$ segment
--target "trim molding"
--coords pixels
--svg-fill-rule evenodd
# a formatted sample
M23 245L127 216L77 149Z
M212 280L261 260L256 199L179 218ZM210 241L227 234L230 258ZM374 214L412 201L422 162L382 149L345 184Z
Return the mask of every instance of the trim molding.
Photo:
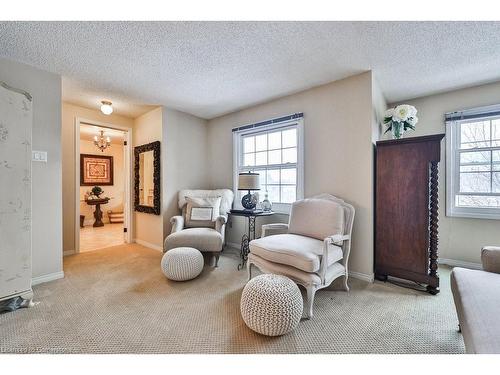
M59 279L64 278L64 274L63 270L58 272L52 273L32 278L32 285L36 285L40 284Z
M141 240L136 238L134 241L135 242L138 244L149 248L155 250L162 252L163 252L163 247L150 243L146 241Z
M447 265L453 267L459 267L471 269L477 269L481 270L482 268L482 264L478 263L462 261L458 260L442 258L441 257L438 261L439 264Z
M66 250L64 251L63 252L63 256L67 256L76 254L76 251L74 250Z
M372 283L374 282L374 275L373 273L369 274L366 274L352 271L348 271L348 276L353 278Z
M225 246L233 249L240 250L241 246L241 244L231 242L227 242L226 241Z

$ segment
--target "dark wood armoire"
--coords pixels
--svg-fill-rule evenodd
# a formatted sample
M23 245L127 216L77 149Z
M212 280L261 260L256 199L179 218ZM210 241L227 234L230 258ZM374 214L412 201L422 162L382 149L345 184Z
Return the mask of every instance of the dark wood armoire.
M439 291L439 277L437 272L438 246L438 164L440 160L440 148L444 133L428 136L416 137L397 140L384 140L376 143L376 178L375 227L375 277L379 280L386 280L390 276L413 281L425 285L428 292L436 295Z

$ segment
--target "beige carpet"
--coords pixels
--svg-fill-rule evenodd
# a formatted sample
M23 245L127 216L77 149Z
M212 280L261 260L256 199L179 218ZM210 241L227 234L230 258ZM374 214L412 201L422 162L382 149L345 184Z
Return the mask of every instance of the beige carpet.
M39 304L33 308L0 315L0 352L17 353L460 353L464 352L463 341L457 330L457 320L449 288L449 269L441 270L443 290L437 297L382 283L370 284L353 279L351 292L324 290L317 292L314 320L302 321L294 332L282 337L272 338L261 336L248 329L240 317L239 302L242 289L246 281L246 271L236 271L237 255L226 251L221 258L217 270L207 265L199 278L188 282L173 282L166 280L159 268L161 253L136 245L124 245L67 257L63 263L66 278L34 287L35 297Z

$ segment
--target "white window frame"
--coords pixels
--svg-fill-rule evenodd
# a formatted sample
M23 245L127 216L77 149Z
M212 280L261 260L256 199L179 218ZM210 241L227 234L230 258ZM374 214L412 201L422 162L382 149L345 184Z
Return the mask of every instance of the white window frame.
M460 207L456 205L456 195L459 194L460 184L460 158L459 154L460 142L460 124L475 121L500 119L498 115L488 115L488 113L500 108L499 106L491 106L469 110L469 112L483 112L485 116L479 116L472 119L454 119L446 121L446 216L454 217L484 219L495 219L500 220L500 208ZM500 196L500 193L485 193L476 195L485 195ZM482 149L470 149L469 151L479 151ZM495 147L492 149L500 149L500 147ZM493 147L487 147L488 151Z
M238 195L238 175L240 172L240 165L242 165L243 149L243 140L244 136L252 135L256 135L260 133L267 133L273 130L283 129L295 127L297 130L297 160L296 167L297 171L296 192L296 200L304 199L304 122L303 117L293 119L277 122L252 128L233 131L233 190L236 198ZM291 203L273 203L273 212L284 214L290 214ZM235 199L234 206L238 209L242 209L241 202L239 199Z

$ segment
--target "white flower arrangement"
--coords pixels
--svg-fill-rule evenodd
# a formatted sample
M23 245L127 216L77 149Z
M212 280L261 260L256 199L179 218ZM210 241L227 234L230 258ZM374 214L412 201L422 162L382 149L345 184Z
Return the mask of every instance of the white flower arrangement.
M404 104L387 110L384 116L384 124L388 126L386 131L392 131L394 138L401 138L404 131L406 131L409 129L415 130L415 127L418 121L417 112L416 108L410 105Z

